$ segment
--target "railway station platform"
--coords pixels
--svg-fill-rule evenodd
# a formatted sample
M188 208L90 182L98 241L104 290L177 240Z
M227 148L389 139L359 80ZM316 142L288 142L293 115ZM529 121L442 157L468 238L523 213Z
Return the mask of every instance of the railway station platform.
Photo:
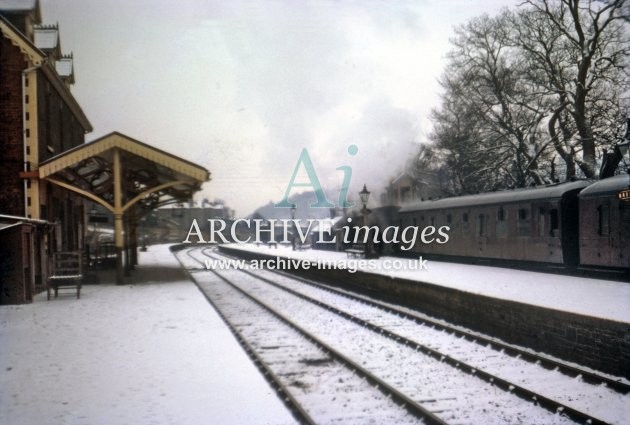
M444 262L422 259L412 260L389 257L365 260L348 259L346 253L317 250L293 251L290 246L269 247L264 245L244 244L227 244L220 247L221 251L249 261L265 260L272 265L303 277L358 291L370 296L402 305L426 314L507 342L606 373L630 379L630 283L485 266ZM298 266L297 260L309 262L309 267ZM281 262L292 258L296 263ZM330 267L331 262L336 262L337 268Z
M139 254L139 264L124 285L115 285L115 270L105 271L98 275L99 284L85 283L79 300L74 293L60 294L59 298L46 301L46 292L36 295L31 304L0 306L0 423L32 425L98 423L117 424L238 424L257 423L294 424L294 420L202 294L188 277L166 245L154 245Z

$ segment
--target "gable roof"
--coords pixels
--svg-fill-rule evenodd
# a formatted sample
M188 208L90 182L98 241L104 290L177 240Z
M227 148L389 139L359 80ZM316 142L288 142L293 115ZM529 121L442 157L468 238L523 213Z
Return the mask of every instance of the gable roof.
M37 23L41 22L41 11L39 3L39 0L0 0L0 14L9 14L13 15L24 14L32 14L35 21Z
M23 54L25 54L34 65L41 65L47 56L39 49L26 37L8 21L5 17L0 14L0 31L4 37L8 39L14 46L18 47Z
M190 161L186 160L125 135L118 132L113 132L98 139L66 151L41 163L39 167L40 179L94 156L99 156L114 148L118 148L136 156L169 168L178 173L202 182L208 181L210 177L208 170Z
M49 62L47 56L39 49L23 34L12 25L7 19L0 15L0 31L4 37L8 39L12 44L19 48L21 52L27 56L34 66L39 67L50 83L54 87L86 132L92 131L92 126L78 103L55 69L55 65Z

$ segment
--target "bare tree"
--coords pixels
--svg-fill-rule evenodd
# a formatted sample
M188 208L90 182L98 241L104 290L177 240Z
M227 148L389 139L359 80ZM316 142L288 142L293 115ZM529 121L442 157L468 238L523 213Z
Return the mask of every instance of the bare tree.
M547 128L555 149L567 166L567 179L576 176L576 164L586 177L596 177L597 146L608 144L617 137L625 114L620 96L628 87L627 58L630 44L624 24L628 10L624 0L604 1L584 0L528 0L524 3L529 6L521 10L512 21L515 36L514 43L522 50L530 80L539 87L540 94L549 98L550 111Z
M506 11L497 17L481 16L456 29L456 37L451 41L454 47L449 56L449 66L441 81L444 91L442 107L432 113L435 129L432 138L440 147L448 149L453 155L450 160L459 172L467 170L466 176L459 176L459 185L464 192L514 186L521 187L531 183L540 184L548 181L548 171L540 167L549 145L541 140L540 124L545 116L544 99L534 93L517 49L513 44L508 23L512 17L511 12Z
M517 12L506 10L496 17L481 16L456 29L446 70L440 81L444 90L441 106L432 112L434 128L431 138L434 143L430 150L441 163L441 170L452 169L448 173L453 191L468 192L551 182L556 179L557 166L564 167L566 179L574 178L580 171L586 177L596 177L598 147L609 145L620 136L628 109L628 99L623 97L630 85L627 65L629 48L626 0L595 1L565 0L527 0Z

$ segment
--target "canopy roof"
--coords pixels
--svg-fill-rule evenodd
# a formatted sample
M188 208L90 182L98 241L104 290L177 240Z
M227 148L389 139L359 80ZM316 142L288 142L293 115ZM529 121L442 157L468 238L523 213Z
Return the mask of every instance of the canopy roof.
M114 132L96 140L64 152L39 164L39 177L78 193L105 206L112 212L125 213L132 207L139 213L138 209L147 211L172 202L179 202L190 199L195 191L200 190L202 183L210 179L209 171L198 165L116 132ZM116 203L116 157L118 157L119 182L120 190L118 207Z

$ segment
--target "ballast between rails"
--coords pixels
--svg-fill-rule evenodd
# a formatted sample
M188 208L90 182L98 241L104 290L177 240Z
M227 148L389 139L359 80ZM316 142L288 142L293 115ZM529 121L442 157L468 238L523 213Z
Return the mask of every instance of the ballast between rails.
M290 391L286 388L262 358L257 354L255 349L247 342L222 312L214 302L204 291L200 291L218 314L242 347L246 353L261 372L265 378L275 390L286 405L300 423L311 425L316 425L316 423L293 396ZM175 256L184 270L191 280L199 287L198 283L190 271L181 261L177 256ZM188 257L203 265L203 263L188 252L187 253ZM203 270L206 269L204 264Z
M630 384L624 383L588 370L574 366L543 356L538 355L526 350L477 333L470 332L454 326L449 325L442 321L434 320L430 318L399 309L388 303L376 300L363 295L338 289L326 284L307 279L281 270L274 269L266 271L294 279L319 288L387 311L428 326L432 326L437 329L445 331L474 342L478 341L502 351L513 357L518 357L533 363L537 363L549 370L556 369L570 377L575 378L579 376L586 382L595 385L603 384L617 392L624 394L630 393ZM231 258L236 259L237 257L228 253L221 251L221 255Z
M240 270L253 277L311 303L370 330L401 344L409 346L437 360L444 362L457 369L497 386L504 391L512 393L523 399L537 404L553 413L561 412L576 421L591 424L606 424L606 422L531 390L473 366L467 363L400 335L378 326L305 295L278 284L271 280L253 273L246 269ZM209 254L205 248L202 253L209 257L219 259L215 254ZM355 298L336 291L330 291L349 298ZM300 278L296 279L310 284L310 282ZM413 316L407 317L418 322Z
M410 398L371 373L364 368L341 353L333 347L320 340L298 325L272 308L272 307L257 299L246 292L216 271L212 270L212 272L227 284L252 301L265 309L271 314L297 331L307 339L320 347L327 352L334 358L351 369L360 376L366 379L386 395L389 396L398 403L405 407L409 413L423 420L429 425L447 425L447 423ZM299 403L291 396L291 406L299 406ZM202 262L190 254L191 249L187 252L188 256L203 265ZM282 386L283 393L290 394L289 390ZM306 413L300 406L298 411ZM214 305L211 300L208 300Z

